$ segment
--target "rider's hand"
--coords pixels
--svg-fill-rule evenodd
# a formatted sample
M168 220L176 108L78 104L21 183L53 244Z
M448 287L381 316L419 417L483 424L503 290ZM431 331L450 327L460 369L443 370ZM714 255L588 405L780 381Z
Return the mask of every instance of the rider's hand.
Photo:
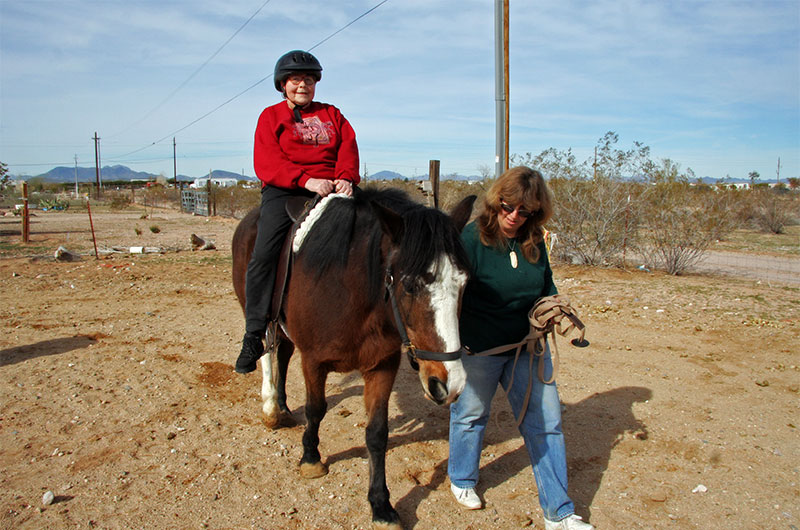
M342 193L348 196L352 196L353 191L352 182L348 180L340 179L334 181L336 193Z
M304 186L307 190L317 193L319 196L324 197L333 192L335 188L334 182L326 179L309 178L306 182Z

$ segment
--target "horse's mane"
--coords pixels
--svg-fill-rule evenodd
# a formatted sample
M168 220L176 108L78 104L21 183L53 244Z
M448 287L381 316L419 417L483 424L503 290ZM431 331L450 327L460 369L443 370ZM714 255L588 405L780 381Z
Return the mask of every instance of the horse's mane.
M356 190L352 199L332 200L318 221L314 225L303 243L304 267L306 271L313 272L317 282L325 275L340 273L348 267L361 265L349 263L351 257L366 261L365 281L369 298L372 303L376 302L382 294L385 264L381 260L380 246L382 234L380 222L371 205L376 203L398 214L404 220L404 232L399 245L396 269L403 277L416 278L428 272L436 257L444 253L452 258L457 266L466 271L469 266L458 232L446 214L438 210L426 207L412 200L402 190L367 188ZM365 256L354 255L350 250L362 239L366 241Z

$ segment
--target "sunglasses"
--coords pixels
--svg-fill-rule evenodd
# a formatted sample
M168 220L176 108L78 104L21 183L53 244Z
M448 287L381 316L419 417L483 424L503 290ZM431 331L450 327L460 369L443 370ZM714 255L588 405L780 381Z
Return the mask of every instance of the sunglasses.
M527 210L523 210L520 206L514 207L507 203L501 199L500 206L505 213L510 214L516 211L520 217L527 218L532 217L533 213Z

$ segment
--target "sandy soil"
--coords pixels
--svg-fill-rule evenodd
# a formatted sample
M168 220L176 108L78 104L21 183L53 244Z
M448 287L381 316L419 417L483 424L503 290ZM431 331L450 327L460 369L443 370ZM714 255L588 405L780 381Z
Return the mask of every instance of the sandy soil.
M0 218L0 447L0 528L370 528L361 379L357 374L335 374L328 379L329 411L321 427L321 450L331 472L325 477L306 481L299 477L304 389L298 361L291 364L288 393L299 426L272 431L260 424L259 372L242 377L232 371L244 322L230 283L230 239L236 221L159 212L143 220L140 213L94 215L100 247L157 246L168 250L162 254L114 253L99 261L88 255L80 262L60 263L49 257L59 244L79 253L93 249L87 216L75 213L40 213L32 220L32 244L15 246L18 219ZM572 298L588 328L589 349L577 349L560 339L562 367L559 379L567 441L570 488L578 513L600 528L752 528L787 529L800 527L800 424L799 288L726 277L664 275L555 265L557 287ZM451 499L447 477L447 410L427 402L411 369L404 361L392 399L387 471L391 496L407 528L432 529L544 528L528 459L501 391L497 396L483 456L479 493L487 504L483 511L465 512ZM216 240L217 251L191 252L190 233ZM43 506L42 497L52 490L55 502Z

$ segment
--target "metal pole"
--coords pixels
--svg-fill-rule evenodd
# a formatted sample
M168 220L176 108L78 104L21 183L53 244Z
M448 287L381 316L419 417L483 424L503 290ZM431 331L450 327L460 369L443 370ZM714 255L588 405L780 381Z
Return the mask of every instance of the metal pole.
M95 198L98 199L100 198L100 178L99 155L99 147L98 145L99 139L96 131L93 137L95 144L96 171L96 183Z
M508 171L509 165L510 124L510 86L509 63L509 0L504 0L503 40L504 52L504 91L505 95L504 114L504 132L505 136L504 141L504 150L503 169Z
M498 177L503 171L503 154L505 150L505 95L503 75L504 68L503 49L503 0L495 0L495 90L496 134L495 163L495 176Z

